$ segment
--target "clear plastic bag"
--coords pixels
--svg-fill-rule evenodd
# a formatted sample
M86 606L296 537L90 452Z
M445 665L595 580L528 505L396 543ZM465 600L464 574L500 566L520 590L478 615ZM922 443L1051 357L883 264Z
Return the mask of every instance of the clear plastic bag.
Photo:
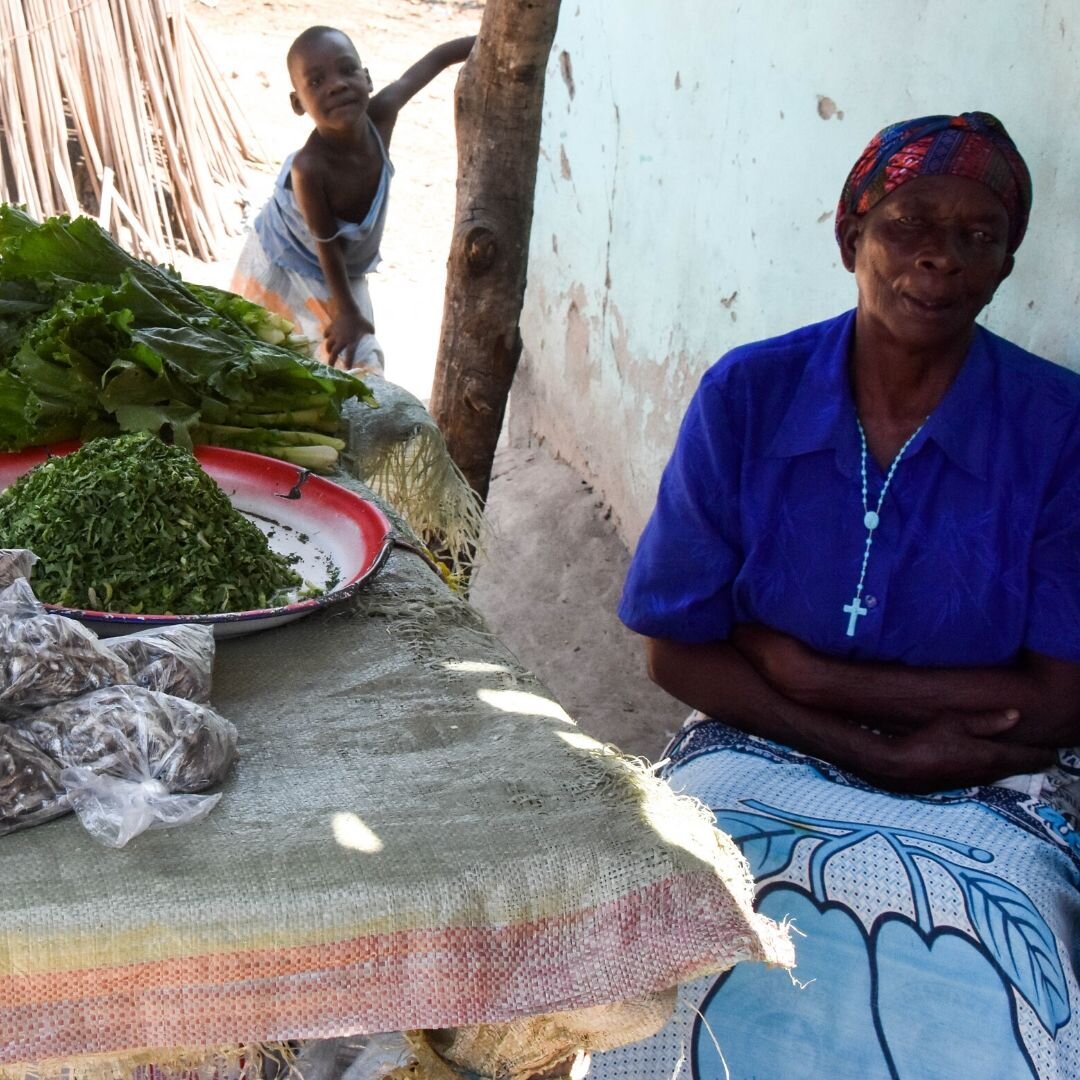
M149 827L170 827L202 818L221 797L191 795L223 780L235 756L237 733L233 725L207 706L133 685L118 685L94 691L42 710L20 723L22 733L63 768L60 778L81 821L96 839L111 846L120 846Z
M60 777L61 768L27 738L6 724L0 724L0 835L41 823L69 812L70 808L64 785Z
M0 587L5 587L19 578L29 579L34 565L40 560L33 552L26 549L0 549Z
M129 682L131 677L127 664L107 650L93 632L77 621L47 611L34 595L29 583L22 577L0 590L0 720L13 720L31 710L62 701L80 693L119 683Z
M130 668L132 684L197 702L207 703L210 698L215 647L214 633L211 627L199 624L177 624L161 627L154 627L131 634L106 640L101 643Z
M173 827L194 822L205 817L221 798L221 793L208 795L174 794L160 781L155 779L131 780L108 774L99 774L88 768L67 768L61 774L61 781L66 788L71 805L85 828L98 842L117 848L124 846L129 840L148 829Z

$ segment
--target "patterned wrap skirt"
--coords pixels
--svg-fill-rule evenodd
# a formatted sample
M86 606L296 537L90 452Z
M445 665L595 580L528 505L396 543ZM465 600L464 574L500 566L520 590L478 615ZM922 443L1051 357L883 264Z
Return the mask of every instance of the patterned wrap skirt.
M301 335L311 340L316 347L318 357L325 363L328 359L322 335L331 322L330 289L323 280L312 278L274 263L265 250L256 231L251 229L244 243L230 285L232 291L291 321ZM385 366L384 350L373 333L360 338L346 358L339 357L339 366L347 366L361 375L367 373L382 374ZM366 274L349 280L350 290L360 312L369 322L374 323L373 309Z
M766 1080L896 1080L958 1080L962 1078L1065 1080L1080 1077L1080 1024L1072 1011L1080 1002L1080 840L1060 802L996 785L926 796L902 796L882 791L817 759L704 719L683 729L668 750L667 776L675 790L694 796L713 810L717 826L737 841L754 874L759 911L795 929L796 969L791 973L750 963L682 987L674 1017L650 1040L596 1056L589 1080ZM1075 755L1062 767L1076 770Z

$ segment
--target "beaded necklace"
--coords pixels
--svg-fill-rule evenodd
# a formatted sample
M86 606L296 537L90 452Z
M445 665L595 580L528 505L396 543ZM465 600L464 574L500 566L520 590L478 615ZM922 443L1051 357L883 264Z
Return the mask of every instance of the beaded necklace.
M889 467L874 510L868 508L867 457L867 442L862 423L857 419L861 447L860 462L862 507L864 512L863 524L868 528L858 583L851 603L844 605L843 611L849 615L846 636L854 637L857 619L867 614L869 609L860 603L873 541L873 535L880 522L880 515L885 496L898 465L904 454L925 424L925 419L900 448Z

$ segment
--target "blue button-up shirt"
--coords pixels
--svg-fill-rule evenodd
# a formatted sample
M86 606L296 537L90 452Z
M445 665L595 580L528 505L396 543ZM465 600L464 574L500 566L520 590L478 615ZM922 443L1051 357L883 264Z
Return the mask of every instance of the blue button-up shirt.
M1080 662L1080 375L1035 356L979 327L968 356L950 388L901 459L887 490L873 541L854 635L846 634L867 536L861 492L859 436L847 365L855 312L835 319L732 351L706 373L683 422L674 452L661 481L657 504L632 561L618 614L631 629L648 636L688 642L724 640L737 622L760 622L836 657L901 662L918 666L977 666L1009 663L1021 648ZM868 507L875 509L885 472L867 455Z

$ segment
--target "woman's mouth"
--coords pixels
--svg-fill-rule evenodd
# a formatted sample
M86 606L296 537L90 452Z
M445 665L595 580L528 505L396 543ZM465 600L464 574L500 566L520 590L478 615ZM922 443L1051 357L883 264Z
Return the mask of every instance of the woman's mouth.
M943 313L952 309L955 304L955 299L950 297L922 297L910 294L904 294L905 300L917 310L931 315Z

